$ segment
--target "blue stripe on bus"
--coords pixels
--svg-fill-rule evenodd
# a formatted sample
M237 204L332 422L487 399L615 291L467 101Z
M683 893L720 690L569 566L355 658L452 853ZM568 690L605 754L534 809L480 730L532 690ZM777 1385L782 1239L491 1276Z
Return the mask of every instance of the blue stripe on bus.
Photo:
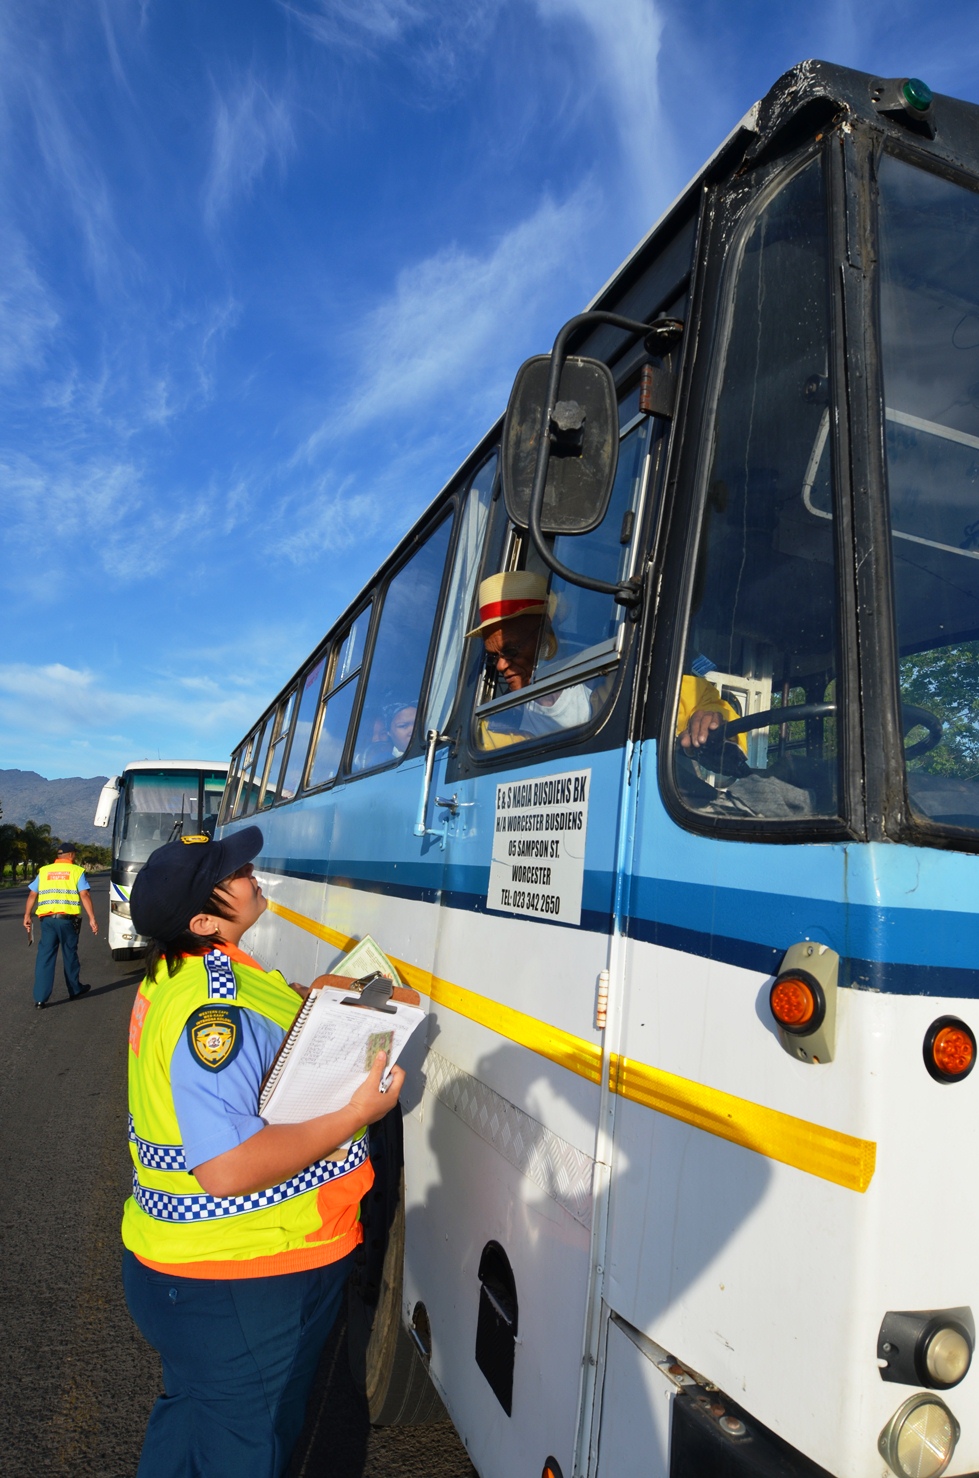
M952 962L972 954L976 928L974 916L909 909L888 909L818 898L792 896L660 879L634 878L631 916L625 923L630 938L769 975L775 972L788 945L809 936L830 944L843 957L842 984L899 994L966 998L979 996L979 970L963 968ZM486 913L487 868L452 866L445 869L445 888L432 888L430 870L422 864L317 863L311 859L262 858L258 862L262 871L473 912ZM612 875L588 871L585 875L580 929L606 934L611 926ZM891 959L876 958L870 946L885 947ZM577 927L560 921L538 920L553 927ZM697 924L708 916L714 926L708 932Z

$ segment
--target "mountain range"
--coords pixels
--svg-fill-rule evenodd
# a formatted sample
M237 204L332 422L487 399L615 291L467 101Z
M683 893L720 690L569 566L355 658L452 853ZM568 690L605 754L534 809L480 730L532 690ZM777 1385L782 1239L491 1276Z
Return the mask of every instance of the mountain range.
M29 818L40 824L49 823L52 834L63 840L111 845L111 832L107 829L94 828L93 821L99 794L108 777L74 777L49 780L35 772L16 769L0 769L0 804L2 808L2 823L23 826Z

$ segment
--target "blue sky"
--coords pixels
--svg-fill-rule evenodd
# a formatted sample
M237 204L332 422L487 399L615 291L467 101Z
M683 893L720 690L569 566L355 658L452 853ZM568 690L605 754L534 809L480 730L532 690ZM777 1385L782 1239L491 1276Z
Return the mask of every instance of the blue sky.
M935 90L979 100L979 7L974 0L856 0L479 0L19 0L6 0L0 15L0 398L0 610L0 764L53 776L104 774L143 756L222 758L502 410L515 368L592 295L747 108L792 64L811 55L885 75L920 74Z

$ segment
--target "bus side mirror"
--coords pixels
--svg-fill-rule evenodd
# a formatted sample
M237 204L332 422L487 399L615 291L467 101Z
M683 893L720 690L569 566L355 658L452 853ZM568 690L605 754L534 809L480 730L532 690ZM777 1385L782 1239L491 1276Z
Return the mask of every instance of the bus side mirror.
M611 369L601 361L570 356L562 367L557 400L549 420L550 453L541 514L541 531L546 534L585 534L599 526L606 514L617 467L619 436L617 396ZM502 444L502 475L504 499L509 518L517 527L527 528L551 355L539 355L527 360L517 373L504 421Z
M110 825L114 808L119 796L121 783L121 776L110 778L101 790L93 823L97 827L104 828Z

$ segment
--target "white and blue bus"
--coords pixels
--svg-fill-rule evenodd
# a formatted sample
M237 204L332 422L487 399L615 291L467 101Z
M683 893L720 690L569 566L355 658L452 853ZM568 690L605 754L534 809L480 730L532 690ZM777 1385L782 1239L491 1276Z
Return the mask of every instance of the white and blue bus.
M249 947L306 981L369 932L426 1003L430 1019L403 1098L403 1185L396 1131L375 1138L378 1189L364 1206L368 1237L350 1297L351 1353L377 1422L418 1419L441 1397L482 1478L683 1478L759 1474L918 1478L979 1472L979 1372L970 1371L979 1291L979 1198L972 1161L978 1115L979 927L979 110L908 79L880 79L813 61L790 71L749 114L545 360L519 379L511 405L235 750L220 825L261 824L260 876L271 903ZM480 583L505 571L546 580L548 621L527 684L500 690L477 627ZM687 716L708 694L721 718L702 749L690 745Z
M93 825L112 828L112 859L110 881L108 941L114 960L125 961L144 950L147 942L134 930L130 914L129 897L135 876L155 848L182 834L189 835L214 829L228 772L228 762L146 760L128 764L121 775L109 778L100 795Z

